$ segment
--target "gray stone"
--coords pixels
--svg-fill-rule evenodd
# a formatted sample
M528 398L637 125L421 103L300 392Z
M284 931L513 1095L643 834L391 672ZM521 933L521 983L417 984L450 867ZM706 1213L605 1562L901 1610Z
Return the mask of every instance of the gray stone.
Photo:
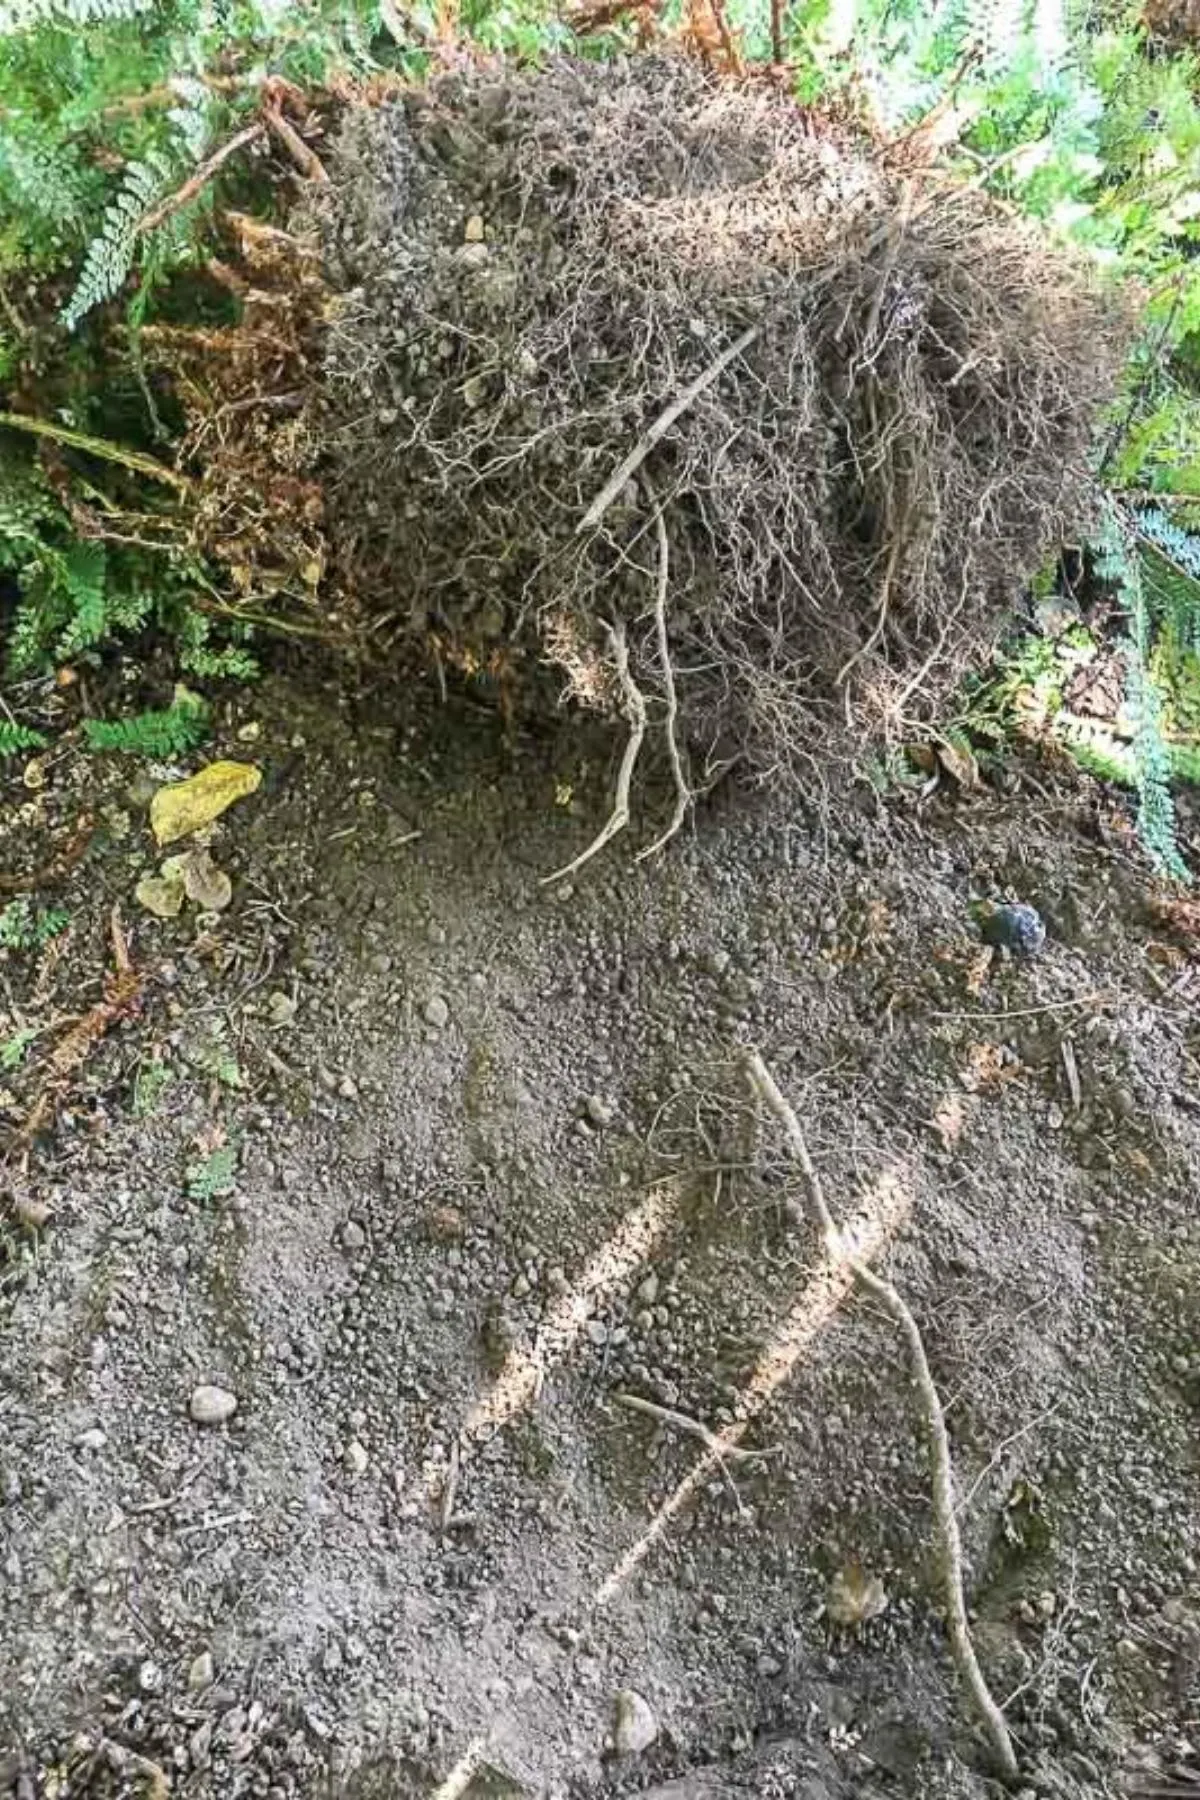
M350 1160L357 1162L369 1162L377 1152L377 1141L374 1131L363 1121L354 1121L346 1132L344 1143L345 1153Z
M593 1094L585 1101L585 1114L590 1123L599 1129L611 1124L616 1114L615 1106L598 1094Z
M232 1392L217 1385L201 1384L193 1390L189 1405L190 1416L198 1425L213 1426L223 1424L232 1418L238 1407L238 1399Z
M433 995L426 1004L424 1010L425 1021L432 1027L440 1030L448 1024L450 1015L448 1004L441 995Z
M367 1235L363 1227L353 1220L349 1220L342 1226L341 1239L343 1246L348 1252L355 1253L362 1251L367 1245Z

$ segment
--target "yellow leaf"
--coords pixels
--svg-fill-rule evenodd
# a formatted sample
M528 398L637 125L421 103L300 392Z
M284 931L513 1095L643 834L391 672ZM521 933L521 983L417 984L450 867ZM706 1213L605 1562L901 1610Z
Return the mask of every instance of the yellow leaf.
M151 799L150 818L155 837L160 844L166 844L198 831L213 821L235 801L255 791L261 783L261 771L256 765L218 760L185 781L160 788Z

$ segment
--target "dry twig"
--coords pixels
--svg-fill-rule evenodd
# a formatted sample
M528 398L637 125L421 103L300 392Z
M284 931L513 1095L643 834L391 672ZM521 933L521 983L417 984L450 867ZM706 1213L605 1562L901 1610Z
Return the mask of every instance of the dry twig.
M286 117L279 108L267 106L264 110L264 117L267 127L277 138L302 175L315 182L325 184L329 183L329 176L321 160Z
M140 1004L143 982L132 964L118 906L113 908L110 925L114 972L106 979L103 997L75 1022L48 1059L46 1079L37 1098L10 1143L9 1150L27 1148L45 1127L51 1124L59 1106L94 1047L115 1024L132 1014Z
M142 236L155 229L201 192L208 182L231 157L243 148L263 137L266 129L262 121L256 121L235 134L208 157L178 189L144 214L134 227L134 237Z
M848 1265L857 1283L879 1301L903 1333L922 1402L929 1436L936 1537L951 1648L956 1667L1003 1770L1010 1779L1018 1775L1018 1763L1007 1724L986 1683L973 1647L965 1604L961 1541L954 1495L953 1466L943 1407L931 1373L920 1329L910 1309L892 1283L874 1272L851 1251L829 1208L798 1119L759 1053L751 1052L745 1060L750 1085L785 1131L789 1146L803 1177L812 1208L820 1225L829 1254Z
M136 473L169 485L185 493L191 491L193 485L188 477L148 456L111 440L100 438L51 421L20 413L0 412L0 426L28 433L125 467Z

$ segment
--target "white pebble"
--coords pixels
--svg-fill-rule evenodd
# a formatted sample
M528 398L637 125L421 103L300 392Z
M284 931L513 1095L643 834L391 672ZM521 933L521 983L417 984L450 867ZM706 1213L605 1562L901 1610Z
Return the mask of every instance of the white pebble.
M613 1698L613 1741L615 1750L621 1755L637 1755L645 1751L655 1742L659 1730L657 1718L646 1699L634 1689L620 1690Z
M192 1391L189 1408L190 1415L194 1422L203 1425L220 1425L231 1419L238 1407L237 1397L230 1391L215 1385L201 1384Z

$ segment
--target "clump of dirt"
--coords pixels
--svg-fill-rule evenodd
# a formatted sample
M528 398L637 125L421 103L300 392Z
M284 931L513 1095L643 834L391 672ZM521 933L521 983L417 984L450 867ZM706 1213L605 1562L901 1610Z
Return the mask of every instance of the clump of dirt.
M718 80L684 59L645 58L606 66L560 61L535 74L494 67L454 74L345 120L317 206L332 297L325 362L328 491L341 526L337 576L375 615L473 669L553 666L553 691L610 711L636 712L640 696L678 704L678 734L715 764L741 756L760 772L794 773L856 705L859 729L918 712L954 679L1085 497L1090 427L1112 388L1125 334L1122 311L1062 257L975 192L907 182L869 145L848 139L764 87Z

